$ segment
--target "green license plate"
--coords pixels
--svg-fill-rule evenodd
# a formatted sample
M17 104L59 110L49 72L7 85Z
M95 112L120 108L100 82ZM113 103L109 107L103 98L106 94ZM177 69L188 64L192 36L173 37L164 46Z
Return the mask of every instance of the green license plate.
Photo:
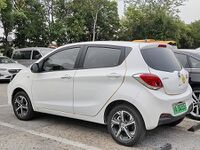
M178 104L174 104L173 107L174 115L178 115L179 114L187 111L186 103L176 103Z

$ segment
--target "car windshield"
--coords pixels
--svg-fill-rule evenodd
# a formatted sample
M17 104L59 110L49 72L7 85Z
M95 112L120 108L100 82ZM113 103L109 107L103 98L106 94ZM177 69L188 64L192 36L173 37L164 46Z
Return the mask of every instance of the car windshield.
M0 64L5 64L16 63L14 61L6 57L0 57Z

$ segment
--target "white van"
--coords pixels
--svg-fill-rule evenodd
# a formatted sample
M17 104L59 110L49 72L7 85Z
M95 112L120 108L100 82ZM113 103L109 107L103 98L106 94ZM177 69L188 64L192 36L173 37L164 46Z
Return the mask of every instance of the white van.
M35 62L43 56L44 56L53 50L54 49L42 47L28 47L30 48L26 48L18 49L14 50L11 58L21 64L28 67L29 66Z

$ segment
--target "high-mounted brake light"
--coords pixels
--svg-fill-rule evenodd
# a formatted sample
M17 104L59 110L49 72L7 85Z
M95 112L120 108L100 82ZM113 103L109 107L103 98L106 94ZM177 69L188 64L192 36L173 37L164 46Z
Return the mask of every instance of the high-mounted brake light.
M166 48L168 46L164 44L159 44L158 47L161 48Z
M157 90L163 87L162 81L161 81L159 77L153 74L143 73L144 74L139 74L132 76L139 81L141 83L147 87L154 90Z

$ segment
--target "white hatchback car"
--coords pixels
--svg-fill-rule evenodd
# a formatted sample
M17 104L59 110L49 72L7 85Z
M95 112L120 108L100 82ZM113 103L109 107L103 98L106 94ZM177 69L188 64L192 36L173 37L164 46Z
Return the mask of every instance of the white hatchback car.
M14 112L17 118L21 120L29 120L34 116L34 112L42 112L57 115L80 119L107 125L108 129L114 140L121 144L128 146L132 146L144 137L146 130L150 130L155 128L159 125L166 124L173 126L181 122L184 118L186 114L192 110L192 91L188 81L188 72L182 68L168 45L126 42L118 42L110 41L106 42L100 41L98 42L90 42L71 44L61 47L52 52L37 62L29 69L21 71L8 86L8 94L9 102L13 107Z

